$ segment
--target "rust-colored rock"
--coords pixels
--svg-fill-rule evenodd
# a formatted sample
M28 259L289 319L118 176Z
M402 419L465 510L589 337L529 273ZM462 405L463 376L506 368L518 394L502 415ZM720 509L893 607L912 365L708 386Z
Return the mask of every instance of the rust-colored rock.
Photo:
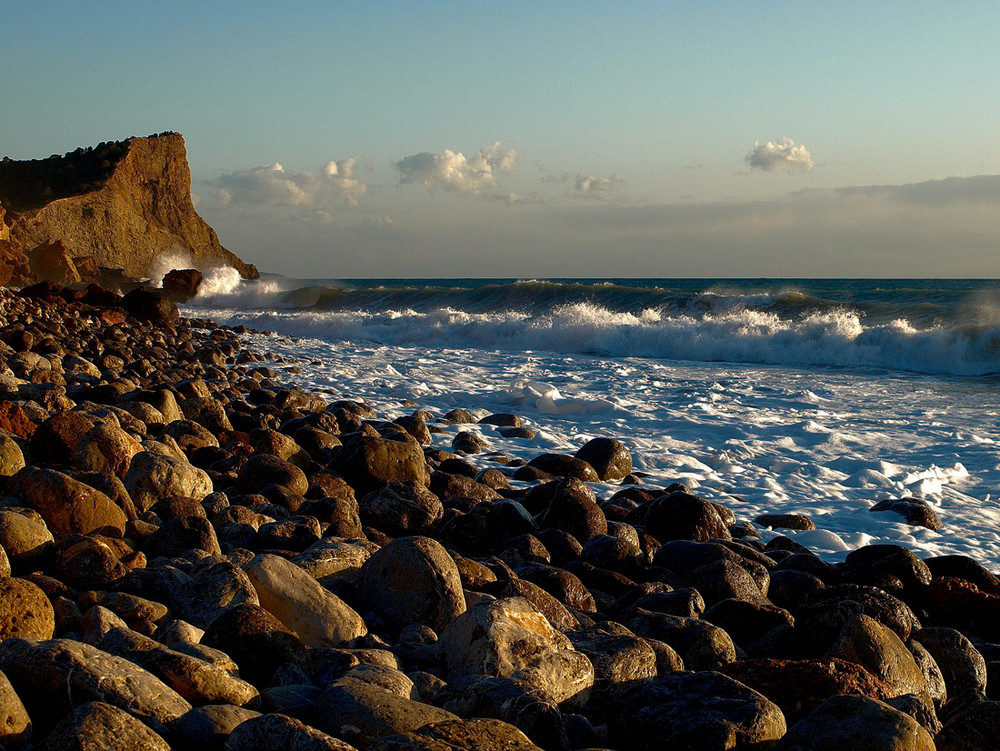
M846 694L859 694L880 700L889 699L893 693L885 684L858 664L835 658L820 660L748 659L720 666L718 670L763 694L780 707L791 726L831 696Z
M31 270L35 274L41 279L50 280L63 285L75 284L81 281L80 275L62 239L47 238L26 252Z

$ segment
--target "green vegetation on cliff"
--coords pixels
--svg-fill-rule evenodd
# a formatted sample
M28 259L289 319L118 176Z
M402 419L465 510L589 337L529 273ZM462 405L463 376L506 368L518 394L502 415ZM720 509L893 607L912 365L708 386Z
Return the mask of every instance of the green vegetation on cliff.
M105 182L113 173L117 164L128 152L128 140L103 142L95 146L82 147L61 156L56 154L45 159L15 160L5 156L0 163L0 205L11 211L23 211L38 208L54 200L84 194L102 188ZM158 135L170 135L166 132Z

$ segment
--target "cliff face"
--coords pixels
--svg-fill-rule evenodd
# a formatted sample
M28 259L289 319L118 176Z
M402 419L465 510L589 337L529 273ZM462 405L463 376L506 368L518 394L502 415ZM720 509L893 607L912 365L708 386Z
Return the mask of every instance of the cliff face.
M125 151L101 186L80 194L56 198L41 206L8 212L10 239L26 253L50 238L61 240L72 257L92 257L97 265L123 271L128 277L147 277L159 255L171 253L191 255L193 265L202 268L223 265L233 266L245 278L257 278L257 269L223 247L216 233L195 211L190 194L191 179L183 137L179 134L169 133L145 138L131 138L124 142ZM18 206L17 196L4 196L3 165L0 165L0 196L8 206Z

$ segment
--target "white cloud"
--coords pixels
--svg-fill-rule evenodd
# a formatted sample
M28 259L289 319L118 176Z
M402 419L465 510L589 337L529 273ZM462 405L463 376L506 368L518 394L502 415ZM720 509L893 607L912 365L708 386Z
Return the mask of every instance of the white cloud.
M746 156L745 160L751 168L760 169L767 172L810 172L814 166L813 156L803 144L796 145L791 138L781 138L776 142L768 141L762 144L758 141L754 141L754 149Z
M321 174L287 170L279 163L224 174L213 183L219 189L218 200L224 204L233 202L277 206L316 207L342 201L355 208L367 193L368 185L355 178L358 157L351 157L343 160L328 162Z
M605 193L621 191L625 187L625 182L619 174L614 174L606 178L598 177L591 174L586 175L578 173L575 184L576 190L582 193Z
M469 195L481 195L499 186L498 178L514 175L522 158L515 149L504 147L498 142L493 142L468 159L463 153L447 149L438 154L423 152L405 157L395 163L402 184L418 183L432 190L440 188L446 191Z

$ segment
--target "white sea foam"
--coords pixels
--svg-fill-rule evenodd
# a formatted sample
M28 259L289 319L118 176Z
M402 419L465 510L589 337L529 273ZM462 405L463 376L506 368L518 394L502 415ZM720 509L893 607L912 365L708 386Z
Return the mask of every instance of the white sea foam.
M867 326L854 311L831 310L790 321L760 310L742 309L699 317L668 315L650 308L638 314L611 311L588 303L566 304L540 316L516 311L476 313L445 307L429 311L398 309L369 311L245 309L254 302L272 302L278 286L264 282L199 293L195 305L232 307L217 314L226 320L290 335L352 341L365 340L397 345L419 344L438 347L495 349L513 352L536 351L607 356L661 358L711 362L887 369L939 375L976 376L1000 372L1000 326L934 327L918 330L904 320Z
M1000 570L1000 464L995 447L1000 438L1000 397L993 382L844 369L799 369L787 366L707 363L632 356L642 324L637 317L623 335L622 320L604 314L607 344L615 355L581 355L579 337L592 342L602 327L587 310L572 314L589 319L579 330L524 326L516 317L480 323L474 315L443 311L435 315L437 343L421 332L429 323L409 327L413 312L373 315L267 313L248 318L222 310L197 311L221 322L244 323L306 336L302 341L263 335L250 337L254 346L294 358L302 372L288 377L329 397L365 399L387 417L411 413L413 402L437 415L455 407L519 413L539 434L533 439L506 439L488 425L479 428L494 448L527 460L544 451L573 452L594 435L618 437L628 445L646 484L661 487L675 481L687 482L700 496L729 505L741 521L766 512L807 513L819 529L807 532L783 531L831 560L842 560L848 551L867 543L904 543L924 556L964 552ZM938 532L906 525L896 514L868 511L878 499L920 496L934 507L946 527ZM813 323L817 349L872 335L845 319ZM692 333L687 345L726 351L723 332L735 338L736 324L722 327L712 340L714 322L700 331L708 345ZM447 426L434 442L445 449L461 426ZM740 325L774 327L774 321L758 318ZM560 334L577 340L558 352ZM957 353L942 339L937 355ZM618 489L610 485L596 489L605 498ZM752 347L743 343L736 351L752 354ZM761 529L765 539L779 532ZM470 459L494 467L481 456Z

